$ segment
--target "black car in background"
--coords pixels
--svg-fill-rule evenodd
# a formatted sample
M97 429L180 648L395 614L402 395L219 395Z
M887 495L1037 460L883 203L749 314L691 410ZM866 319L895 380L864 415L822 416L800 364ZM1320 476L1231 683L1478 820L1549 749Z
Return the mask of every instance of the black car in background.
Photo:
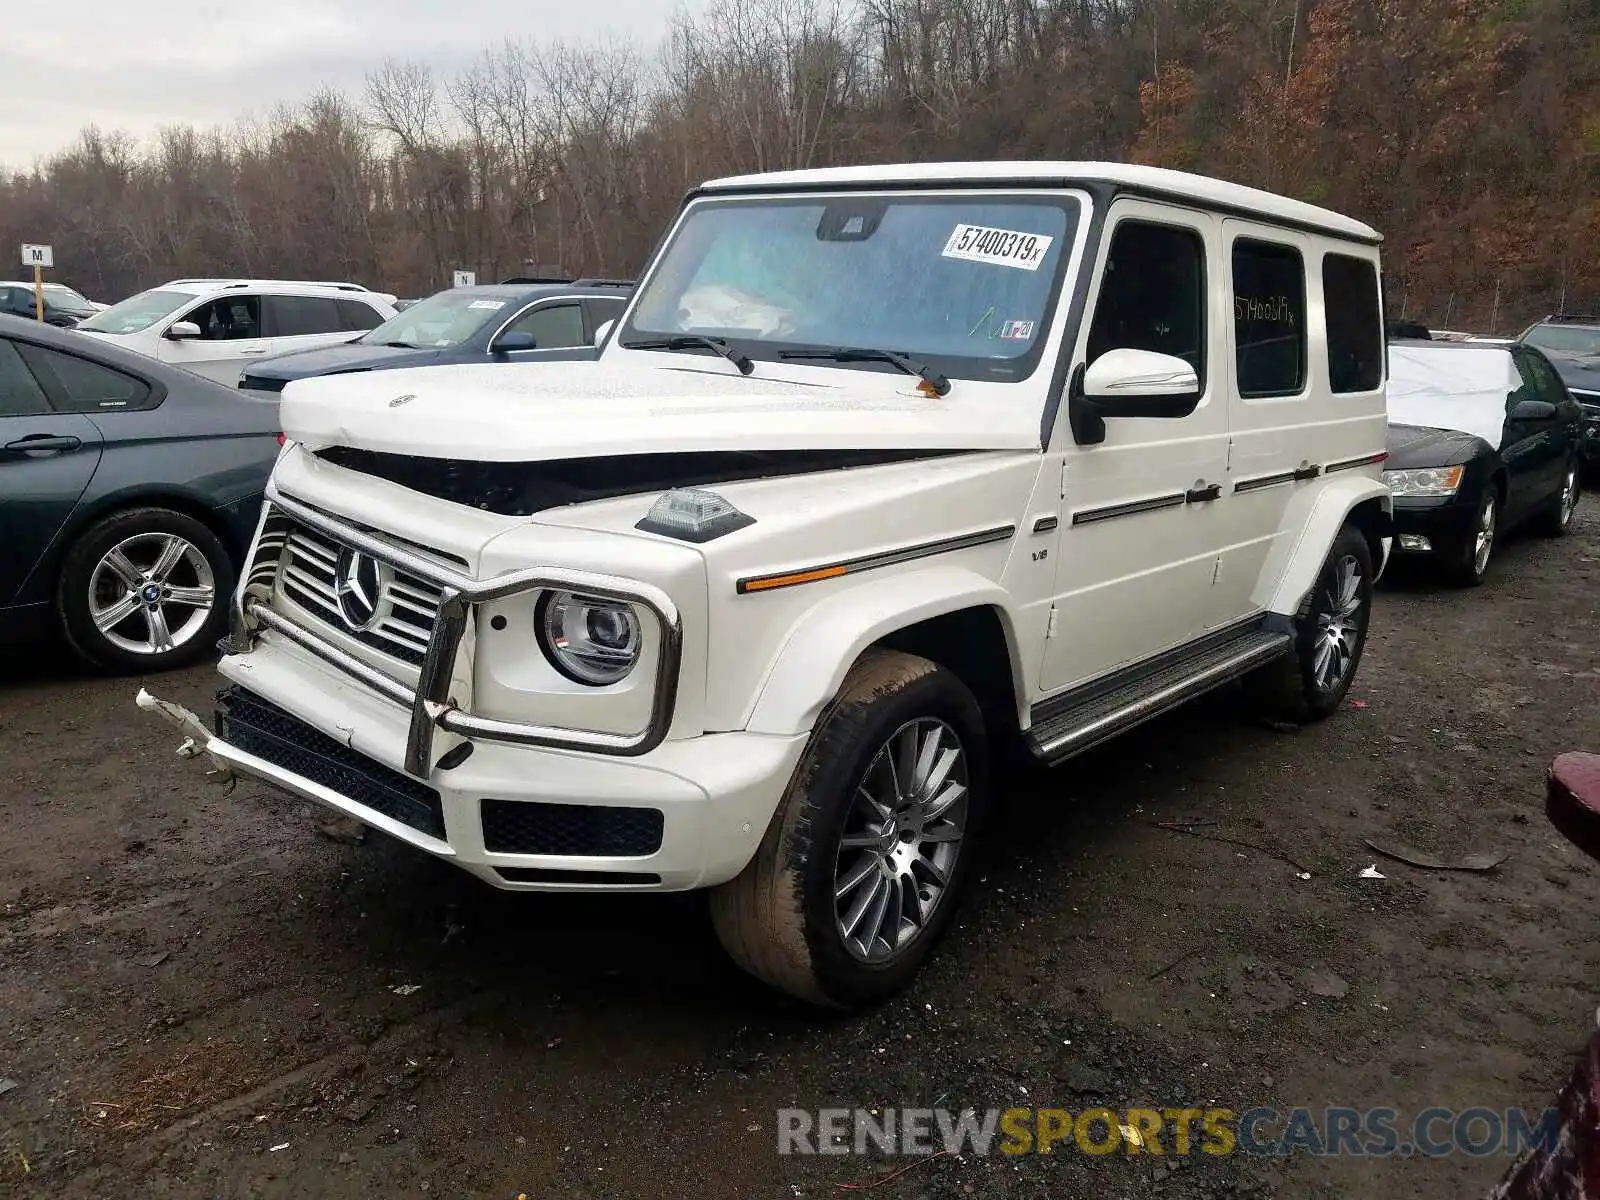
M628 281L582 280L567 282L517 280L508 283L449 289L405 307L398 315L348 343L279 355L249 363L239 381L240 388L277 392L294 379L333 374L461 363L566 361L596 357L597 335L623 312L633 287Z
M261 508L262 491L279 446L277 398L252 396L73 332L0 315L0 642L32 639L55 628L84 660L105 670L162 670L208 656L226 627L229 598Z
M43 319L46 324L66 328L73 327L80 321L94 315L96 308L85 296L62 284L46 283L41 288L43 303ZM33 320L37 319L36 294L32 283L17 281L0 281L0 314Z
M1395 553L1427 558L1448 580L1468 586L1482 582L1499 538L1518 526L1530 526L1549 537L1564 535L1579 499L1580 410L1547 358L1535 348L1521 345L1434 341L1391 341L1388 454L1384 475L1394 497Z
M1600 474L1600 318L1582 318L1553 316L1530 327L1519 338L1521 344L1538 348L1546 355L1583 411L1584 434L1583 451L1584 464L1592 475Z

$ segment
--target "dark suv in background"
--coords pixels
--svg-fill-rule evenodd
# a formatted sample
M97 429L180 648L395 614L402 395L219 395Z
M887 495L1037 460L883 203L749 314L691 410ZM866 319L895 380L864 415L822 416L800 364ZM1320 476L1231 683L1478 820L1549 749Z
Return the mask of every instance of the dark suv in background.
M1600 474L1600 317L1550 316L1527 329L1518 340L1543 351L1583 411L1583 462L1590 475Z
M628 281L581 279L570 281L513 279L501 284L449 289L407 306L394 317L350 342L249 362L238 384L239 388L279 393L289 381L313 376L461 363L562 361L595 357L598 335L623 312L634 286Z

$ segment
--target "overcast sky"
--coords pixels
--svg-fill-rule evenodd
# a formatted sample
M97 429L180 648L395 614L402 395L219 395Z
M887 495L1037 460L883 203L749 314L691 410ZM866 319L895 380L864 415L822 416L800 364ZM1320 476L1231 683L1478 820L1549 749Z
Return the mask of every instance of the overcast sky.
M219 125L250 114L265 115L278 103L302 100L326 82L358 96L366 75L387 56L423 60L446 74L507 39L589 41L606 32L620 33L648 47L659 41L674 10L701 10L704 0L253 0L219 5L198 0L0 0L0 78L5 84L5 100L0 105L0 164L22 168L70 143L85 125L127 130L142 139L167 124Z

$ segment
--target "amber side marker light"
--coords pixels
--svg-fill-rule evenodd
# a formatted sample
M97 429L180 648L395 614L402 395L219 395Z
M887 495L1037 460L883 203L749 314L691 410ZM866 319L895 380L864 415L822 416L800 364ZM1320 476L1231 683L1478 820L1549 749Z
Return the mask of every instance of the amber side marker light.
M848 566L836 565L817 569L781 575L758 578L740 581L739 590L746 593L769 590L828 579L844 575L848 572Z

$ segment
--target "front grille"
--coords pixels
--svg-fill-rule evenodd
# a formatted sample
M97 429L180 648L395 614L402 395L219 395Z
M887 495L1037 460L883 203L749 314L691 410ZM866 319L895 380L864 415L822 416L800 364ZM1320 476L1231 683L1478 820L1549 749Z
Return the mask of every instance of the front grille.
M485 849L491 852L577 856L645 856L655 853L661 847L664 823L662 811L650 808L575 805L483 799L481 805Z
M217 695L216 732L230 745L329 789L361 805L441 840L445 836L440 794L424 784L376 762L295 717L275 705L240 688L231 686Z
M366 629L353 628L343 618L338 597L336 576L341 544L321 533L296 523L286 527L279 579L285 597L371 648L418 667L423 661L441 603L441 589L426 580L399 570L386 572L379 598L376 622Z

